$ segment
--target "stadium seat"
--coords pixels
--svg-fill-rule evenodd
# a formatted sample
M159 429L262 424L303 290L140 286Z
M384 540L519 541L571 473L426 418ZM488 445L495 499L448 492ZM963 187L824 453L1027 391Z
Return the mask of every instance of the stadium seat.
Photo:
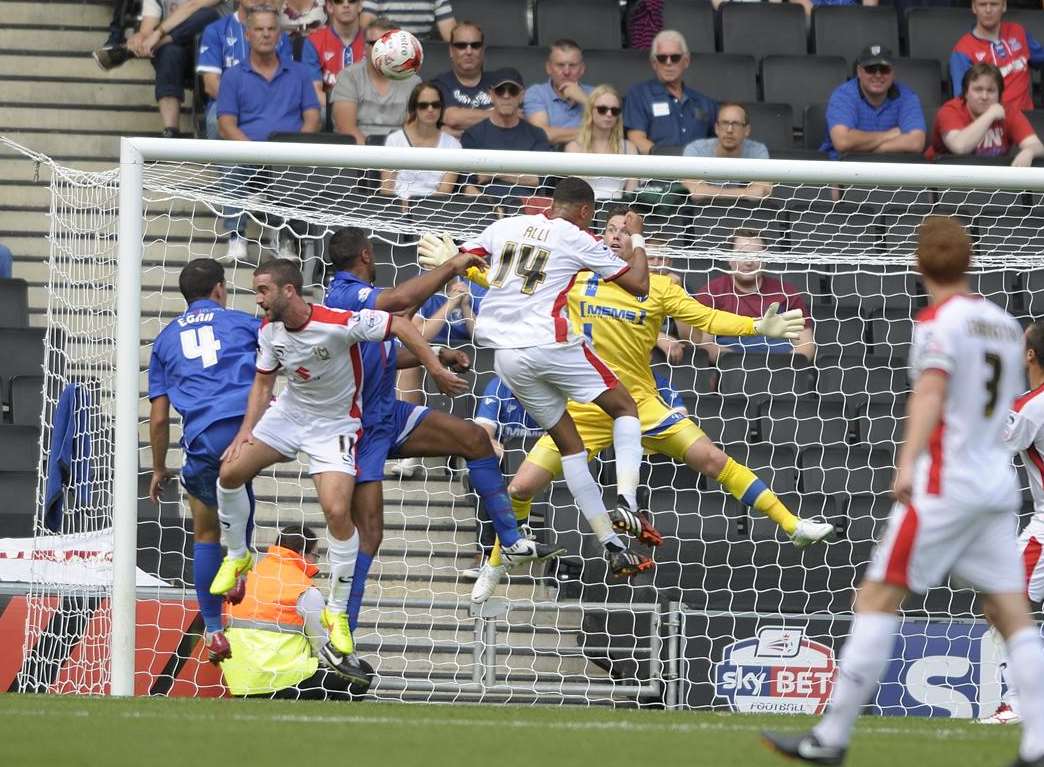
M14 377L11 381L10 388L10 403L12 423L19 425L37 426L40 422L43 404L43 390L44 380L43 376L23 376Z
M931 208L886 211L882 218L883 240L884 254L892 259L903 260L908 259L913 262L916 239L916 230L922 222L925 215L937 212ZM971 221L969 216L963 215L962 211L956 211L951 213L964 224L970 227Z
M798 290L807 303L809 312L813 317L822 316L832 309L833 298L829 286L830 265L816 264L807 266L784 262L764 262L762 268L765 273L771 274Z
M906 415L907 395L902 393L897 395L885 394L871 397L859 410L855 423L858 440L875 448L886 450L894 453L903 438L903 428Z
M1044 270L1025 271L1022 276L1025 293L1025 307L1028 315L1035 319L1044 317Z
M943 100L943 96L941 72L938 61L932 58L897 58L894 63L895 71L895 80L909 87L918 95L925 118L927 138L929 141L936 113Z
M670 364L665 361L661 361L653 365L653 371L665 379L673 389L683 396L694 394L705 394L712 391L716 375L715 370L710 366L705 352L701 349L697 349L693 352L686 352L680 362L675 364ZM662 356L657 352L657 357L662 360Z
M757 84L757 65L754 57L749 55L725 53L723 54L692 54L690 66L685 74L685 83L690 87L717 101L736 101L742 103L754 102L758 100Z
M851 266L842 265L832 278L832 288L839 306L859 311L866 315L883 308L895 311L902 311L911 316L913 307L918 304L921 290L914 274L900 267L885 267L860 264L854 272Z
M571 0L567 4L557 0L538 0L534 10L536 22L536 44L545 48L557 38L572 38L583 48L600 48L605 49L622 48L620 6L617 0Z
M844 531L844 538L854 542L874 542L881 538L889 515L895 502L887 493L880 494L861 494L853 495L842 503Z
M32 537L36 510L37 470L35 463L31 470L20 471L0 469L0 495L5 501L0 507L0 538L14 537L19 538Z
M983 218L975 222L979 226L989 226L993 220L1001 217L1020 218L1028 214L1029 199L1026 194L1018 190L941 188L936 191L936 203L941 213L954 212L968 218ZM963 161L969 164L992 165L999 167L1010 166L1011 156L984 157L944 155L936 161L946 164L959 164Z
M966 7L956 8L940 8L912 8L907 15L908 37L908 55L912 58L934 58L939 62L943 75L948 77L948 66L950 55L956 42L975 25L974 17Z
M866 338L868 331L864 318L857 316L846 317L814 319L813 332L817 350L817 357L830 359L847 355L851 356L864 354L866 349ZM820 387L820 393L827 393Z
M698 505L679 508L677 512L677 535L683 543L699 541L724 541L735 536L736 520L745 514L743 508L733 497L719 491L712 491L698 493ZM654 518L657 524L665 515L661 513Z
M751 139L765 144L771 156L774 151L794 148L794 111L791 105L786 103L771 103L749 102L743 105L747 111L751 132Z
M879 310L869 317L874 356L893 358L897 357L908 358L912 341L913 327L913 320L910 311Z
M725 396L739 394L750 396L763 395L803 394L812 390L812 375L805 358L795 354L767 353L760 351L745 350L741 352L730 351L721 354L717 361L720 372L718 391Z
M715 38L715 21L714 6L704 0L667 0L662 7L663 29L673 29L683 33L691 53L712 53L716 51Z
M813 9L812 20L812 31L814 50L818 55L843 56L851 69L860 52L869 45L880 44L889 48L897 55L899 51L899 29L895 7L831 6L818 6Z
M586 67L585 82L613 84L623 98L634 85L653 78L647 51L634 49L612 50L589 49L584 51L584 60Z
M19 279L0 279L0 327L7 328L23 328L28 326L28 286L25 280Z
M806 106L803 117L803 145L806 149L818 151L825 141L828 134L826 123L826 104L825 99L823 103L813 103Z
M1023 308L1022 294L1018 282L1018 273L1013 271L985 271L981 272L970 272L969 281L972 292L983 296L1007 311L1013 313Z
M431 80L441 74L450 70L451 66L449 54L449 44L438 41L430 40L424 42L424 55L419 75L426 81ZM485 36L489 39L489 33L484 31Z
M0 466L5 471L36 471L38 467L40 428L36 426L5 424L0 424Z
M887 452L872 449L864 445L846 445L838 447L811 446L804 449L798 455L799 476L799 491L804 492L835 494L883 493L887 491L891 482L892 458Z
M545 66L547 57L547 50L541 47L531 46L510 46L497 45L487 45L485 63L486 71L508 67L516 68L522 76L527 86L546 81L547 77Z
M0 328L0 359L4 360L3 369L5 377L12 378L21 375L42 375L44 359L44 341L45 331L40 328L22 328L16 329Z
M784 224L779 208L770 200L755 202L744 200L730 200L719 198L707 204L694 206L694 213L691 223L693 246L697 248L716 249L726 247L733 232L739 228L753 229L759 232L770 249L782 237Z
M766 442L756 443L742 442L723 446L724 451L736 461L747 466L770 486L776 493L791 492L797 490L797 453L794 447L787 445L771 444Z
M758 431L757 412L758 402L766 397L763 392L759 397L749 398L745 396L724 396L716 394L710 394L685 399L691 414L712 441L719 444L748 441Z
M722 39L722 50L726 53L751 55L758 59L771 55L784 55L801 56L808 52L805 16L802 8L792 4L743 3L726 3L721 7Z
M477 23L482 30L487 44L493 43L505 46L525 46L530 44L530 36L526 0L457 0L453 5L454 17L459 21L469 20ZM430 79L429 73L433 75L447 70L443 69L433 73L425 72L425 79ZM429 42L425 41L425 56L427 57ZM566 37L570 35L559 35Z
M904 366L888 358L859 355L832 357L823 354L817 357L816 364L818 372L817 388L821 396L840 395L849 398L863 401L875 395L893 396L909 390L908 373Z
M792 253L831 259L841 264L851 263L852 259L864 260L878 252L880 245L880 235L877 211L840 203L831 205L792 212L787 241Z
M837 395L823 398L805 396L801 397L785 396L773 397L763 402L759 409L761 440L774 445L789 444L800 446L841 444L847 441L849 427L845 410L845 400Z
M795 111L802 112L809 104L826 103L835 89L847 79L848 71L844 59L838 56L766 55L762 62L762 79L764 102L790 103Z

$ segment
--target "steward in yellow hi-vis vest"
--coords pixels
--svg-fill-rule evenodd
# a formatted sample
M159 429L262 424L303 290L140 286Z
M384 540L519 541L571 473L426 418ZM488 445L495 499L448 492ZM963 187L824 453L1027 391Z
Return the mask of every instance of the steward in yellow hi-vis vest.
M326 601L311 580L320 571L314 563L317 538L309 526L293 525L282 529L276 542L248 575L244 600L228 608L225 633L231 649L231 657L220 663L225 683L232 695L296 699L350 699L366 692L365 688L351 683L330 669L320 666L317 653L327 639L320 618Z

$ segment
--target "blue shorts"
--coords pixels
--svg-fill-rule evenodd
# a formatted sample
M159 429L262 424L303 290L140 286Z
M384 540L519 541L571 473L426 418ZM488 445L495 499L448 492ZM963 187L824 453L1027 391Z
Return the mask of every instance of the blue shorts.
M242 423L241 416L218 421L211 424L193 440L190 446L186 449L184 463L181 472L181 484L189 495L212 507L217 507L216 488L222 455L237 433Z
M375 425L365 427L357 447L356 464L356 484L382 480L384 476L384 464L387 459L397 457L397 452L417 427L432 411L427 407L396 400L392 410L391 417Z

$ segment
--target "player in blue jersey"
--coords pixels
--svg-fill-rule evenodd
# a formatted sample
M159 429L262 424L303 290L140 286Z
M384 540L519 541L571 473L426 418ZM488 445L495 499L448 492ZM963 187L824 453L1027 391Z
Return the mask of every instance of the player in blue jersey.
M165 327L154 342L149 368L150 434L153 462L150 498L157 503L163 483L171 476L165 463L169 445L170 405L182 416L184 461L180 480L187 493L193 521L193 578L199 606L205 625L205 642L210 661L216 663L231 656L229 646L222 630L221 598L208 591L222 560L216 491L221 456L240 428L254 376L259 320L243 312L226 308L227 296L223 266L213 259L201 258L190 261L179 275L179 288L189 308Z
M382 539L384 462L391 457L460 456L466 460L471 484L482 500L499 535L507 534L511 552L506 560L508 567L557 555L561 551L533 542L520 534L496 455L487 433L473 422L395 399L396 369L417 366L414 356L388 341L362 343L363 370L362 409L363 436L358 445L356 489L352 502L352 517L360 533L360 544L348 607L350 628L355 629L370 566ZM373 285L376 274L372 244L362 229L350 227L337 230L330 242L330 257L337 272L324 301L330 307L352 310L378 309L394 313L414 311L454 277L463 274L469 267L486 265L482 258L461 253L442 266L386 290ZM438 353L443 364L459 368L471 365L466 355L458 351L443 349Z

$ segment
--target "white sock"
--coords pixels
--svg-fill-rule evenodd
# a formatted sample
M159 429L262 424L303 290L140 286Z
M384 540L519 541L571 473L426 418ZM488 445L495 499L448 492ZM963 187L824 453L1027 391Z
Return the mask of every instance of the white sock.
M1027 627L1011 635L1007 640L1008 662L1008 673L1015 689L1018 691L1019 713L1022 719L1022 739L1020 745L1020 755L1024 760L1032 761L1044 755L1044 647L1036 627Z
M250 500L244 485L234 489L225 489L218 480L216 487L218 506L218 515L221 528L221 543L226 546L228 557L239 558L247 553L246 529L250 511Z
M632 511L638 511L637 498L640 466L642 458L641 427L639 418L631 416L620 416L613 421L613 442L615 454L618 493L623 496Z
M339 540L335 538L328 532L327 536L328 546L328 559L331 570L331 587L327 607L332 611L346 612L359 548L359 536L356 529L348 540Z
M852 622L851 633L843 648L839 663L839 670L834 686L831 704L820 722L813 728L813 732L823 745L847 748L853 726L863 707L870 699L880 681L892 652L898 624L898 616L888 613L857 613Z
M1005 641L996 627L990 626L988 633L994 645L998 664L998 669L1002 687L1001 702L1007 705L1013 710L1017 712L1017 695L1008 668L1007 648Z
M563 475L568 488L576 501L583 515L600 542L604 544L613 544L621 548L625 548L619 537L614 531L603 501L601 490L591 474L586 452L562 457L562 465Z

